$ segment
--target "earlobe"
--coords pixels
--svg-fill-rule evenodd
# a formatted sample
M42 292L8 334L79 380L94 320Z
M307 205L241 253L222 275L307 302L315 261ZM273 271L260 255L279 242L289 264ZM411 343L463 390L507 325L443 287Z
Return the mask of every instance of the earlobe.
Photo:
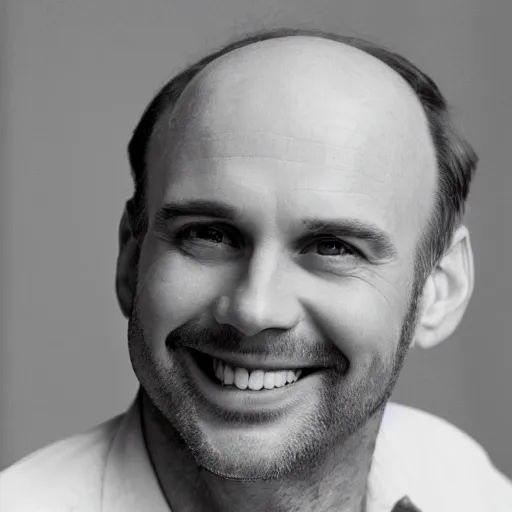
M125 207L119 226L119 252L117 261L116 276L116 293L119 304L123 314L126 318L130 318L134 298L136 291L136 278L137 266L139 255L139 246L136 239L133 235L127 211Z
M452 334L461 321L472 294L474 282L474 265L469 233L465 226L460 226L454 234L451 245L424 284L422 299L414 340L414 344L426 349L434 346L442 342Z

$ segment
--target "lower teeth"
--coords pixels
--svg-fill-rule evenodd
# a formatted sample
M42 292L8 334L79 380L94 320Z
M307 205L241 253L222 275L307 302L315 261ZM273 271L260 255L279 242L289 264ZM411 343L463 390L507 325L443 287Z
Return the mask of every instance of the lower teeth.
M230 387L235 388L240 390L257 391L263 391L267 390L277 389L288 386L296 382L290 382L292 383L287 382L282 386L275 386L272 388L267 388L263 387L259 390L255 390L248 387L244 388L240 388L234 384L225 384L224 382L220 381L217 379L218 383L220 384L224 387Z

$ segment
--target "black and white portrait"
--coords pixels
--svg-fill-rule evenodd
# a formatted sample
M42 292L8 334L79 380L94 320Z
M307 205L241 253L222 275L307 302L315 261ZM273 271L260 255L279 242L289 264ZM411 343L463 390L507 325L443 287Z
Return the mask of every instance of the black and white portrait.
M2 18L2 192L2 324L0 464L0 510L15 512L209 512L512 512L512 346L510 332L511 175L508 162L512 76L508 52L511 6L505 2L339 1L107 1L8 0Z

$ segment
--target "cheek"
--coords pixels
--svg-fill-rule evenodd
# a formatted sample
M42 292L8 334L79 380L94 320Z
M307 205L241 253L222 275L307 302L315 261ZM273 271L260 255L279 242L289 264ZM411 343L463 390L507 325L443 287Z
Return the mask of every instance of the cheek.
M325 336L334 343L339 350L348 357L352 364L358 365L368 363L377 356L386 360L392 358L397 347L400 335L403 316L406 308L405 300L389 290L380 289L361 279L348 279L342 284L338 283L330 289L330 293L322 294L313 306L317 324L322 327Z
M147 338L163 340L170 332L189 320L200 317L208 309L220 294L223 277L221 272L212 272L211 268L197 264L175 251L164 250L155 244L149 243L146 250L141 253L137 291L137 306L140 318Z

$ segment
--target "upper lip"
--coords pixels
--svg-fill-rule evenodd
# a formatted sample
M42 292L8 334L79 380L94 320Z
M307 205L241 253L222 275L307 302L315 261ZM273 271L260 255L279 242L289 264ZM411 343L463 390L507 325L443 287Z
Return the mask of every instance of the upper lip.
M209 350L193 348L194 350L226 362L231 366L244 368L251 370L261 369L267 371L292 370L306 369L327 368L324 364L315 364L310 361L290 360L280 361L269 356L265 356L263 360L261 356L247 354L243 355L239 355L232 353L222 353Z

